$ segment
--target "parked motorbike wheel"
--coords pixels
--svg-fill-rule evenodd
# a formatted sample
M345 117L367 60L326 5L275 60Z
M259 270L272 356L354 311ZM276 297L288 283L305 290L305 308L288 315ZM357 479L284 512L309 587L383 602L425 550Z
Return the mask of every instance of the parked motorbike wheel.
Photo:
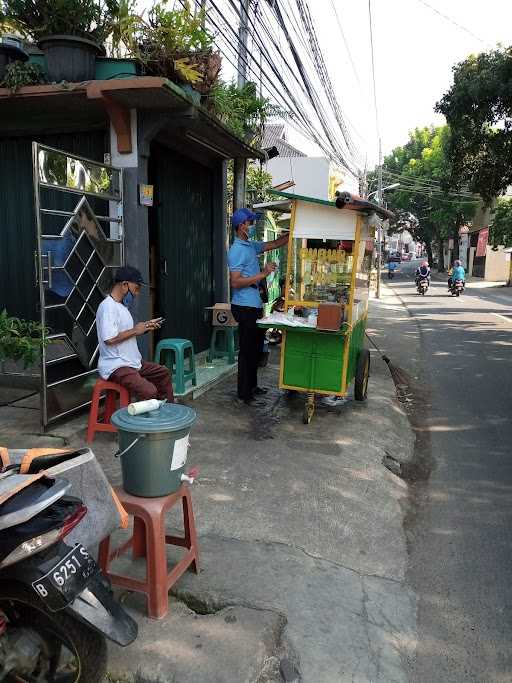
M8 669L7 680L31 683L103 683L107 667L107 650L105 637L61 611L55 613L46 611L37 595L33 595L23 586L14 582L2 582L0 586L0 615L7 617L7 630L0 638L0 655L5 647L8 665L15 668ZM25 637L30 644L31 658L25 654L17 657L17 648L10 645L10 637Z

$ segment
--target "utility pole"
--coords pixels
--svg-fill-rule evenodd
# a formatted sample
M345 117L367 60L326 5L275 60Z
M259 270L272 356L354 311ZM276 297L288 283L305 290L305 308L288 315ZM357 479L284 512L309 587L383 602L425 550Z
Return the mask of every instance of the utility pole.
M247 65L248 55L247 48L249 27L248 20L250 5L250 0L240 0L239 50L238 61L238 71L237 84L239 89L243 88L247 80ZM242 208L245 204L246 190L246 159L238 158L234 158L233 191L233 209Z
M378 244L377 267L377 277L376 298L379 299L381 292L381 283L382 261L382 223L379 217L378 230ZM382 177L382 147L381 140L379 137L379 159L378 182L378 195L377 193L379 207L382 207L383 201L383 194L382 190L383 186Z

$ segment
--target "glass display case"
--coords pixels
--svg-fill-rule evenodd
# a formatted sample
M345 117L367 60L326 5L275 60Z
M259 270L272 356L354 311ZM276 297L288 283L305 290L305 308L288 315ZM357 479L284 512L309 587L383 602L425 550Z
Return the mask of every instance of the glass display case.
M301 304L307 306L314 307L323 302L334 302L348 305L353 266L352 242L329 239L294 238L290 246L291 258L289 273L288 303L292 305Z

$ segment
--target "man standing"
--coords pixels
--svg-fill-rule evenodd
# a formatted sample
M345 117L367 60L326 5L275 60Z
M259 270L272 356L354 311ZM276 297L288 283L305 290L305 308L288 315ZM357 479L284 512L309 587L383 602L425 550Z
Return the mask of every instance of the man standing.
M231 310L239 326L238 391L238 398L249 406L262 405L254 397L268 393L266 389L257 386L257 371L264 340L264 330L257 327L256 322L263 315L262 302L258 286L276 267L276 263L267 263L262 271L257 257L264 252L279 248L287 243L289 235L287 234L273 241L267 242L252 241L256 229L251 224L257 219L257 215L248 209L243 208L235 211L232 217L232 226L235 232L235 238L228 254L228 261L232 294Z
M167 367L143 361L138 348L136 337L160 328L162 319L160 318L134 324L132 316L128 310L144 283L141 273L135 268L127 266L118 269L114 278L114 283L110 293L99 306L96 315L97 332L99 344L99 355L98 370L101 377L112 381L126 388L131 394L135 394L139 400L156 399L166 399L170 402L174 401L171 379Z

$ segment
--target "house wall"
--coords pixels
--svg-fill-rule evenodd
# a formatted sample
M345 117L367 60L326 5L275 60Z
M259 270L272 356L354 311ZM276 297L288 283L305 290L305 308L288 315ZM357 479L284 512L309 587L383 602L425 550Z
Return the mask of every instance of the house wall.
M497 251L493 251L492 247L487 246L485 269L485 279L489 281L504 281L508 280L510 265L510 254L504 252L504 248L499 246Z
M327 200L329 199L330 161L322 157L277 157L268 161L267 170L272 176L274 185L291 180L295 182L295 186L286 191L290 193Z

